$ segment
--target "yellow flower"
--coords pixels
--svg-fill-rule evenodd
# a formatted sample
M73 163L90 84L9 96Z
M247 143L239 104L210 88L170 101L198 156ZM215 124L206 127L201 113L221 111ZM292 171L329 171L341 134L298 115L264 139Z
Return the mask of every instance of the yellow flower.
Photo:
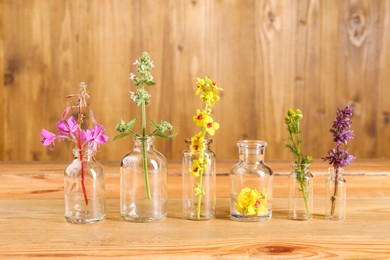
M191 152L199 152L203 150L204 146L204 135L202 131L200 131L200 132L191 138L191 143L190 148Z
M199 160L193 160L193 163L190 169L189 170L189 171L193 176L198 177L199 177L199 172L201 168L201 164L200 164Z
M196 114L197 115L193 116L193 120L199 128L204 126L207 119L209 117L208 114L207 110L204 110L200 111L200 109L197 109Z
M194 159L192 163L192 165L189 169L189 171L193 176L198 177L199 177L201 171L203 173L205 172L207 168L206 167L207 159L204 157L199 157L198 159Z
M194 194L197 196L201 196L205 195L205 192L202 184L198 183L194 188Z
M258 189L251 189L247 187L244 187L240 192L237 197L237 201L235 204L237 212L238 211L245 215L250 216L258 215L262 213L266 213L268 212L267 205L267 193L265 189L263 189L261 194L256 190Z
M209 106L214 106L215 102L217 102L220 98L218 94L218 90L223 90L217 86L215 81L214 82L206 76L204 79L197 78L197 82L196 84L198 88L195 93L197 95L201 94L199 98Z
M215 131L219 129L220 126L219 123L215 122L214 121L211 117L208 117L208 118L205 123L206 123L206 131L212 136L216 135L215 134Z

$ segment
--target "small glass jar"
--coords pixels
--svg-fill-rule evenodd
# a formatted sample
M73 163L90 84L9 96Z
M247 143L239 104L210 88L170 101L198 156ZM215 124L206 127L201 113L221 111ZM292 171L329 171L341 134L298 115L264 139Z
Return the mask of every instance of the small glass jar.
M134 137L134 149L124 157L121 163L120 176L120 213L122 218L127 221L136 222L150 222L164 219L167 215L167 162L165 157L153 147L154 137Z
M94 159L94 151L90 149L74 149L73 153L75 157L73 161L66 169L64 173L64 184L65 206L65 218L68 222L80 224L97 222L105 219L105 186L102 166Z
M310 164L299 164L293 163L292 166L293 170L289 176L289 199L288 218L294 220L308 220L312 218L313 206L313 176L310 171Z
M239 149L239 161L230 172L230 213L231 219L244 222L269 220L272 216L273 180L273 173L270 167L264 164L264 155L267 144L265 141L249 140L237 141L237 145Z
M191 144L191 139L186 139L187 149L183 152L182 171L183 202L183 217L190 220L208 220L215 217L216 205L216 175L215 156L214 152L210 149L211 139L204 140L204 147L203 152L191 152L190 146ZM205 162L205 168L203 172L199 170L199 161ZM199 195L196 191L198 186L203 187L203 195ZM201 175L195 176L196 173Z
M328 169L329 175L326 184L325 207L325 219L332 220L345 220L346 216L346 181L343 176L344 170L343 168L339 168L336 170L332 167Z

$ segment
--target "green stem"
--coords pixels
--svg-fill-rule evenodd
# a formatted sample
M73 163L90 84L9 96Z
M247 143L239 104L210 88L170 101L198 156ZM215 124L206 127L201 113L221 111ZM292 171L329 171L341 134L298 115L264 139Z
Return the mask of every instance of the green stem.
M334 193L332 197L331 198L331 203L332 201L331 207L331 211L330 215L333 216L335 213L336 200L338 195L338 182L339 174L339 170L338 168L336 169L335 180Z
M309 215L311 214L308 206L308 196L306 187L305 180L301 181L299 181L300 183L300 185L304 201L305 204L306 214Z
M146 106L144 102L142 104L142 139L141 141L142 145L143 165L144 178L146 193L147 199L150 200L151 198L150 188L149 181L147 164L146 145ZM144 89L143 83L142 85L142 89Z
M200 219L201 203L201 202L203 195L201 194L199 194L198 197L197 211L197 215L198 219ZM198 187L202 187L202 192L203 190L203 186L202 182L203 172L204 167L203 165L201 169L199 169L199 182Z
M201 152L200 151L199 159L203 159L201 161L203 162L202 166L199 170L199 178L198 187L202 187L202 193L204 192L203 187L203 170L204 172L206 162L204 156L205 158L204 153L205 148L204 146ZM198 219L200 219L201 203L201 202L203 195L199 193L198 198L197 211L197 215ZM206 132L206 129L202 129L203 135L205 139ZM208 106L206 104L205 108L207 111Z

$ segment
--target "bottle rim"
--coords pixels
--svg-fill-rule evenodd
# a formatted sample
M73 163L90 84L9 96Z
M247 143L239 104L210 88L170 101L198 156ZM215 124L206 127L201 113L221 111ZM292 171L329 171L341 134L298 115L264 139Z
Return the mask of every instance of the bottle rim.
M204 144L209 145L213 142L213 139L209 138L205 138L204 140ZM191 138L186 138L185 141L186 144L190 145L191 143Z
M268 146L267 142L262 140L241 140L236 142L238 147L259 148L264 148Z
M145 141L154 141L155 137L153 136L144 136L146 137L140 136L133 136L133 141L142 141L140 142Z

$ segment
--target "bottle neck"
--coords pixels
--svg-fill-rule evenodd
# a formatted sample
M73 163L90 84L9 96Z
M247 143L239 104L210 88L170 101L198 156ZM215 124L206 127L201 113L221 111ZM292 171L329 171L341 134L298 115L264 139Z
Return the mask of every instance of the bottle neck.
M76 148L72 150L74 151L73 152L75 159L79 159L79 161L81 157L83 161L88 161L92 159L95 153L92 149L84 148L86 149L80 149Z
M300 171L304 172L308 172L310 169L311 164L298 164L294 162L295 163L290 164L292 165L293 172L300 172Z
M143 143L145 144L145 149L148 150L152 149L153 147L153 145L154 137L138 137L138 136L133 138L135 147L139 148L142 147Z
M239 149L239 159L240 163L251 164L257 164L262 163L264 162L264 158L265 148L267 144L263 141L252 141L244 140L246 141L241 141L237 142L237 145Z
M330 167L328 170L330 177L335 178L336 178L337 175L338 178L342 178L344 171L344 169L342 168L334 169L336 168Z
M192 150L191 148L192 142L191 138L188 138L184 140L187 145L187 150L189 150L198 151L196 152L206 151L210 150L210 146L212 142L212 139L205 139L203 140L203 144L200 144L195 141L194 144L195 147L192 147Z

